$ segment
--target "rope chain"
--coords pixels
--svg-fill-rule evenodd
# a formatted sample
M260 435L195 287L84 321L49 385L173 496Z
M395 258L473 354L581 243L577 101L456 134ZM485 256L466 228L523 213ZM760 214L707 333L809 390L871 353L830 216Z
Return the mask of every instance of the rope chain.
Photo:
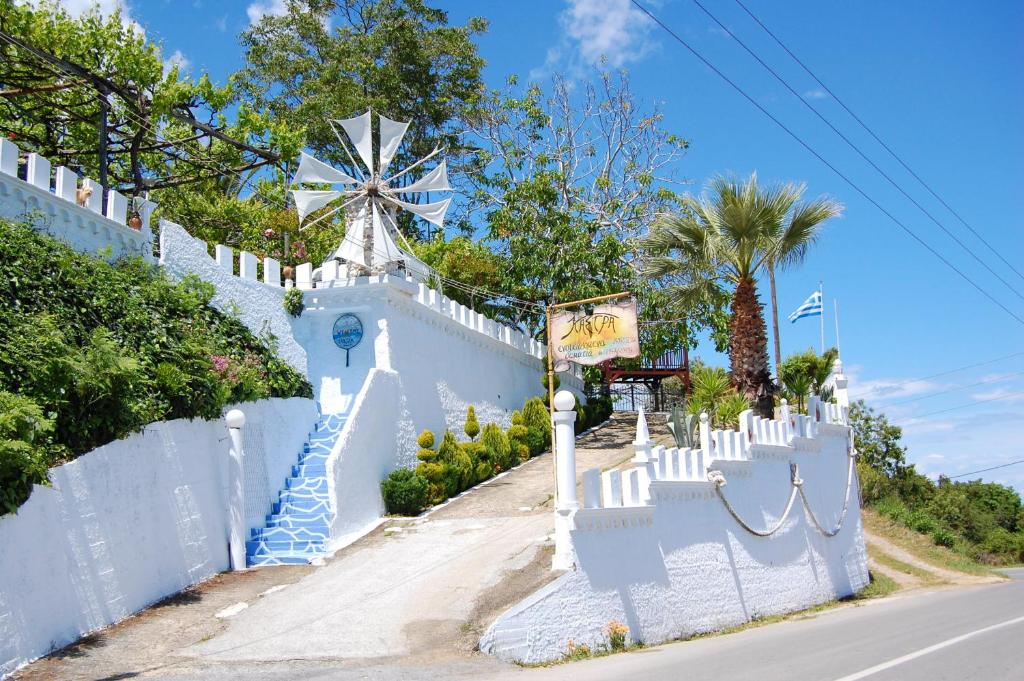
M784 524L793 506L797 493L799 493L806 512L815 528L826 537L833 538L842 530L849 508L850 494L853 484L856 456L856 450L851 447L848 454L849 462L847 483L843 507L836 527L831 530L825 529L818 520L811 507L803 488L803 481L799 476L798 465L791 462L791 490L789 499L782 515L774 526L766 530L758 530L746 522L738 513L725 496L722 490L726 483L724 476L720 471L709 471L708 475L709 481L715 482L715 490L719 499L723 502L727 510L740 526L750 533L762 537L767 537L776 533Z

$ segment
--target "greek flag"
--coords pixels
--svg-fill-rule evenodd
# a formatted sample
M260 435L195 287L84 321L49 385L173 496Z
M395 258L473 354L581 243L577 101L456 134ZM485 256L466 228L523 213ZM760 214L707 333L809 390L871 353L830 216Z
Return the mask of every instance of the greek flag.
M823 311L821 291L815 291L812 295L805 300L794 312L790 314L788 318L791 323L805 317L817 316L821 316Z

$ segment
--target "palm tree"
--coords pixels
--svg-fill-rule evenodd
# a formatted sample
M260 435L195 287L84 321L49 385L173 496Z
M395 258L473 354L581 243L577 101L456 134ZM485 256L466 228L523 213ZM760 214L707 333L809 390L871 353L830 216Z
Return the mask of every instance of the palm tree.
M821 211L793 207L804 188L791 184L760 188L755 173L744 182L720 177L711 180L708 192L697 198L687 197L680 214L661 216L641 243L648 255L643 270L649 276L667 281L667 289L675 302L683 309L712 299L727 286L732 286L729 351L732 384L766 416L771 416L773 386L768 361L766 326L756 288L757 276L771 264L784 266L802 257L816 233L816 225L831 214L812 221ZM828 204L838 213L838 204Z
M810 246L816 242L820 235L825 221L841 214L843 207L839 202L824 196L805 203L797 203L805 189L805 184L789 185L785 188L790 206L779 221L771 225L769 237L774 243L773 256L769 258L766 264L769 279L775 366L777 373L781 360L781 352L776 285L776 270L785 269L802 263Z

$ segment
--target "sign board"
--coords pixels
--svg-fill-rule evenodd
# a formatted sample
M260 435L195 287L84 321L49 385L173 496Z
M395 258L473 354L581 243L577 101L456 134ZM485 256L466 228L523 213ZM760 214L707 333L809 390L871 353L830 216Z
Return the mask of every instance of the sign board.
M349 366L349 350L357 346L362 339L363 335L363 327L361 322L356 315L350 313L346 313L339 316L334 323L332 333L333 339L336 345L346 351L346 367Z
M552 339L551 348L556 370L564 372L569 362L586 365L594 365L615 357L638 357L640 351L635 299L629 298L596 306L590 314L564 311L553 315L551 335Z

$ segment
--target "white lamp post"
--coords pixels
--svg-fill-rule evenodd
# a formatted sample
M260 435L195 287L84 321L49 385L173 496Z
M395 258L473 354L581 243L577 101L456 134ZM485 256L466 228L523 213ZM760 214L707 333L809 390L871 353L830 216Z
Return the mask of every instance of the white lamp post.
M556 413L552 416L557 456L557 503L555 511L555 552L552 563L552 569L563 570L572 568L575 562L575 557L572 545L571 532L573 525L573 516L579 507L576 491L576 473L574 428L576 399L572 392L563 390L555 394L553 403Z
M241 428L245 425L246 416L241 410L235 409L228 412L224 418L231 442L228 465L228 506L229 560L231 570L243 570L246 566L244 500L244 472Z

